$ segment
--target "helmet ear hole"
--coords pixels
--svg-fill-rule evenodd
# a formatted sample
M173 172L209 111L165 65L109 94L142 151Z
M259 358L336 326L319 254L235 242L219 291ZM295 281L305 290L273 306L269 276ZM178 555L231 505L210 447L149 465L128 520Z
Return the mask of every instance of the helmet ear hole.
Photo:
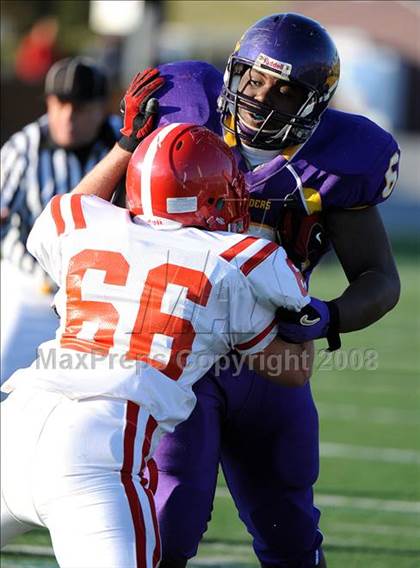
M208 204L212 205L214 203L215 199L212 197L211 196L208 200Z
M219 198L217 201L215 206L218 211L221 211L219 210L223 209L224 203L224 198Z
M177 151L181 149L183 145L183 141L181 140L177 142L175 148Z

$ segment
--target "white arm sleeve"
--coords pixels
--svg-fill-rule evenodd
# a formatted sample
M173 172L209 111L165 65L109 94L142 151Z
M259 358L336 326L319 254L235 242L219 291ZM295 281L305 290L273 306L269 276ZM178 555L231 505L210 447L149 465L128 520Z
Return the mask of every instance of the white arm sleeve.
M291 310L299 311L310 302L303 277L299 271L288 258L285 251L282 247L277 247L266 259L255 267L247 276L256 296L262 301L266 301L275 307L284 307Z
M276 336L277 332L277 327L275 323L275 310L265 302L260 301L256 296L250 284L245 276L238 272L235 284L231 293L230 310L230 343L232 348L244 354L250 354L260 352L271 343Z
M61 266L62 262L61 255L61 241L62 237L57 233L57 227L52 214L52 201L62 200L70 196L64 195L62 196L56 196L50 201L41 214L36 220L30 233L27 242L27 250L34 256L41 266L60 287L61 285ZM61 206L60 201L58 201L59 207Z

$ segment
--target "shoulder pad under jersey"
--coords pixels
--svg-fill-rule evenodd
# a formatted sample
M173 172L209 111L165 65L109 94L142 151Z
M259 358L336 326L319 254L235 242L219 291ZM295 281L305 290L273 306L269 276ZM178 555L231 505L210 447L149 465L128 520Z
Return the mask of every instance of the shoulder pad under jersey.
M311 138L296 157L296 166L303 174L308 165L316 168L318 183L307 176L303 175L303 186L313 186L321 194L322 208L335 207L351 208L378 204L385 200L391 193L397 180L400 150L392 135L365 117L335 110L329 109L324 113L319 126Z

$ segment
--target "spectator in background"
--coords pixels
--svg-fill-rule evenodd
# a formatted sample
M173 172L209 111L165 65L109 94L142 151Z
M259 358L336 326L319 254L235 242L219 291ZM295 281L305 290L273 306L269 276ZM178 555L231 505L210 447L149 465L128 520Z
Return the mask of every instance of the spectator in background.
M49 16L38 20L34 23L30 30L22 39L18 47L15 60L15 73L17 78L24 83L31 84L40 84L44 79L46 74L53 63L60 58L59 52L56 46L56 40L58 35L59 27L58 21L55 17Z
M2 345L2 380L17 368L31 361L35 347L42 338L39 334L48 333L46 338L51 336L58 322L49 315L48 304L39 291L40 285L44 292L52 292L40 268L25 247L27 237L35 220L53 195L67 193L107 154L120 136L121 121L117 115L107 115L108 83L105 73L91 59L77 57L60 60L51 67L46 77L45 90L47 113L12 136L1 149L1 202L2 276L5 280L3 289L11 293L3 294L2 300L8 300L3 313L3 337L12 343L14 334L20 334L22 349L12 355L8 352L7 345ZM24 341L24 334L30 332L28 322L29 314L36 314L37 319L45 316L48 322L32 334L38 334L28 342ZM28 310L28 302L37 305L37 309Z

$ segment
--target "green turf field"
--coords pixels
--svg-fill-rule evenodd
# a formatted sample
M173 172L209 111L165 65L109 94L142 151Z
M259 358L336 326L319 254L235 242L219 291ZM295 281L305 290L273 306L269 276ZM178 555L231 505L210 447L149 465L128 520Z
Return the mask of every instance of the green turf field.
M420 568L420 316L419 312L420 268L412 260L404 259L399 263L403 286L401 302L393 312L367 330L344 337L342 353L332 360L318 354L317 369L312 382L321 420L321 474L316 489L317 502L322 511L321 528L325 536L325 548L329 568ZM249 536L240 524L224 483L220 479L212 521L196 558L190 565L220 567L256 566ZM344 287L345 281L335 265L325 265L319 269L313 280L312 294L327 298ZM57 566L52 557L20 556L5 553L1 568L36 567L50 568ZM15 545L49 546L47 533L37 531L16 541ZM49 553L48 548L37 548L39 552Z

